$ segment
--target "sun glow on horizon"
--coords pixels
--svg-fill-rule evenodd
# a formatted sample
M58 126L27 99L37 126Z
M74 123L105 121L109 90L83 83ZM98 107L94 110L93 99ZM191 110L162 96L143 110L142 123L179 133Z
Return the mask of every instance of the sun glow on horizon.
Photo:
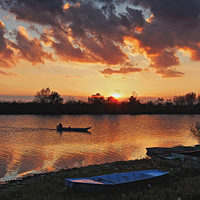
M116 93L112 95L110 96L112 96L116 99L120 98L122 96L120 94Z

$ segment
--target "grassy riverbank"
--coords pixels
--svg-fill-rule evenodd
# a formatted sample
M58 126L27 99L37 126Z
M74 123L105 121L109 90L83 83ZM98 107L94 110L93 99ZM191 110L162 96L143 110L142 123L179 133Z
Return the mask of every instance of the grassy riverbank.
M123 200L127 199L136 200L146 200L144 199L153 200L169 200L200 199L200 192L199 188L200 182L200 171L191 170L186 168L177 168L166 166L151 159L142 159L144 160L122 161L112 163L108 163L100 165L93 165L82 168L75 168L52 173L41 174L27 177L20 181L12 181L5 185L1 186L0 191L0 199L4 200L11 199L33 200L37 199L46 200L77 200L101 200L108 199ZM69 188L65 187L65 178L71 177L85 177L120 172L140 170L145 170L147 169L161 169L170 172L166 179L157 185L148 185L148 183L142 186L125 188L119 191L115 191L108 193L95 195L89 194Z

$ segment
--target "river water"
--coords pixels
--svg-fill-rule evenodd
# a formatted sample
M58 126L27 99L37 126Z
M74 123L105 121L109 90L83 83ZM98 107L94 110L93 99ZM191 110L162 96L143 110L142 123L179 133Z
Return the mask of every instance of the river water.
M22 177L26 175L51 171L54 171L68 167L71 168L116 161L139 159L146 157L146 148L149 147L161 146L170 147L178 145L193 145L198 144L198 140L190 134L189 126L193 125L196 121L200 120L200 115L53 115L0 115L0 182L2 182ZM57 132L56 127L61 122L64 126L79 127L92 127L89 132Z

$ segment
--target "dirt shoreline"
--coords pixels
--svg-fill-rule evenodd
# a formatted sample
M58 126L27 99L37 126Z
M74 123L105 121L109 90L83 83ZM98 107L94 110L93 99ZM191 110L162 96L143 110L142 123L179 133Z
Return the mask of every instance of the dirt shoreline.
M8 182L0 187L0 200L28 200L26 199L33 200L39 199L48 200L52 199L67 200L95 200L93 199L102 200L112 199L121 200L136 200L140 199L149 200L161 199L165 200L184 199L200 199L200 192L199 188L200 182L200 172L189 168L168 166L156 160L148 158L138 160L120 161L109 163L104 163L97 165L91 165L84 167L77 168L63 169L55 172L51 172L36 174L22 178L22 180L12 180ZM70 188L65 185L65 179L68 178L87 177L115 173L133 171L148 170L151 169L158 169L170 172L160 184L149 184L148 181L142 186L139 184L134 187L127 187L116 191L94 195Z
M145 164L141 162L148 162L148 166L149 164L153 169L156 166L155 161L154 161L150 158L143 158L145 159L137 160L121 161L117 161L109 163L108 162L106 163L90 165L84 167L80 167L59 169L58 171L54 171L42 173L38 173L29 175L12 180L4 181L0 182L0 190L4 188L14 188L15 186L19 186L24 185L34 179L39 179L45 176L62 174L63 173L69 173L77 171L77 173L82 170L85 171L91 171L91 169L99 171L100 170L96 168L109 168L109 167L113 168L113 173L117 172L121 170L123 171L123 170L127 171L133 165L133 163L137 165L136 168L136 170L140 168L144 168L142 166L143 165ZM148 168L150 168L149 165Z

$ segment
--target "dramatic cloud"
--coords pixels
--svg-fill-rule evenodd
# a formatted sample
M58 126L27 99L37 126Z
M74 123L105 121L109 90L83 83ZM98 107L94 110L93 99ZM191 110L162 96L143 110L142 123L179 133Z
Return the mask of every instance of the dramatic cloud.
M27 0L29 1L23 0L1 0L0 6L1 5L3 9L7 10L11 13L15 15L17 20L21 20L29 22L32 22L43 25L57 25L56 20L57 22L56 16L58 13L62 15L63 13L63 1L61 0L41 0L43 1L37 0Z
M52 53L48 53L43 50L41 45L38 39L36 38L30 39L28 38L28 34L24 28L22 27L20 27L20 29L16 34L17 45L12 45L18 50L19 50L21 57L25 58L34 65L38 64L39 63L43 63L44 65L44 59L47 59L53 61L53 55Z
M45 64L44 63L44 59L47 59L53 61L53 54L51 53L46 52L43 50L41 45L38 39L36 38L30 39L28 38L28 34L25 29L24 27L19 27L19 31L16 31L16 38L17 44L12 43L12 47L19 51L18 52L18 53L20 57L27 60L33 64L34 65L41 63Z
M145 23L143 29L144 30L140 33L133 36L139 41L139 48L141 48L145 51L147 56L151 61L151 66L156 69L156 73L162 74L163 77L181 77L184 73L176 71L171 66L176 66L180 64L179 58L175 55L178 49L183 49L191 52L191 60L200 60L200 49L198 44L200 43L200 23L199 19L200 11L200 2L196 0L189 1L185 0L175 0L177 1L167 0L169 1L164 0L158 1L154 0L150 1L146 0L135 0L134 5L141 6L150 9L152 15L150 23Z
M11 67L15 66L16 62L16 59L14 57L13 50L9 47L8 42L9 42L7 38L4 37L6 36L4 36L6 32L5 26L3 22L0 19L0 67L10 68Z
M153 56L149 56L151 59L151 64L150 66L157 70L155 71L160 74L163 74L163 78L176 77L180 77L184 74L183 73L174 71L175 70L170 69L170 67L181 64L180 63L179 57L175 56L174 52L170 51L163 50L165 51L160 51L158 55Z
M141 68L127 67L121 67L121 68L116 70L109 68L107 68L102 71L100 71L101 73L105 75L120 74L125 74L130 73L141 72L142 70Z
M19 61L21 59L26 60L30 62L34 65L41 63L45 64L44 63L44 59L48 59L49 60L54 61L52 53L47 53L49 52L44 51L38 39L36 38L30 39L28 38L28 34L25 29L24 27L19 27L19 30L15 30L13 33L9 33L13 36L15 36L16 42L16 43L10 40L9 40L4 36L6 31L5 27L2 21L0 19L0 67L8 68L15 67ZM7 73L3 73L1 70L1 74L8 75L12 75L14 74Z
M2 0L0 3L1 8L8 11L15 16L18 21L24 21L31 24L30 31L35 30L40 38L31 38L21 29L17 30L12 34L14 38L14 42L5 38L5 25L0 20L0 54L2 55L0 59L0 67L11 67L15 66L19 59L26 59L34 65L45 62L45 60L49 60L54 61L52 53L44 51L44 46L48 45L54 55L67 62L99 63L104 64L111 65L111 68L104 69L101 73L105 75L118 74L124 74L143 71L142 69L129 66L124 66L117 70L112 69L112 65L119 65L123 66L124 63L133 62L133 57L129 56L129 53L140 53L144 55L149 59L150 63L149 67L164 78L181 77L184 75L181 71L181 63L177 54L178 50L190 51L191 61L200 61L200 4L199 0L123 0L97 0L93 1L87 0L8 0ZM39 32L37 28L38 24L43 26L43 32ZM127 37L130 44L127 51Z
M139 6L137 5L150 9L154 16L158 19L171 22L174 23L184 23L184 24L189 26L198 25L199 23L200 4L199 0L189 0L191 1L185 0L159 0L161 1L153 0L133 0L134 4L134 5Z

